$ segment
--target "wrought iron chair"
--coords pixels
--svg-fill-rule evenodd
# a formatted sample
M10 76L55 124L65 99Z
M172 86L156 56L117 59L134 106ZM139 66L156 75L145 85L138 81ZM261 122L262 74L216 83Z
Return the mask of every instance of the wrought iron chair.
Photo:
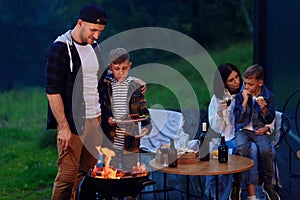
M281 113L279 130L279 134L280 134L277 140L276 140L274 145L274 149L278 148L282 141L285 140L287 136L290 129L291 122L290 118L286 115L282 113ZM275 187L276 191L278 191L279 187L279 181L277 167L276 157L275 155L274 162L274 166L275 182L276 180Z

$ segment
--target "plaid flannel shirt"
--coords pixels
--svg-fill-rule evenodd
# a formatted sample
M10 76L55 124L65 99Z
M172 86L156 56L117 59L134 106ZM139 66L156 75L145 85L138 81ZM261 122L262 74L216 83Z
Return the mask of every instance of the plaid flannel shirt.
M46 94L60 94L62 98L64 105L64 111L72 133L77 134L82 133L84 128L85 114L85 105L83 95L83 78L81 65L81 61L78 53L73 43L70 44L69 47L71 54L71 58L68 52L68 48L67 43L57 41L50 45L46 53L45 59L46 71ZM48 110L47 129L57 129L57 122L48 103ZM100 84L101 80L99 80L101 73L105 74L105 73L100 55L100 49L96 42L93 46L98 59L100 65L99 67L98 78ZM70 59L72 58L71 62L73 63L72 71L70 68Z
M151 118L149 111L146 106L146 100L141 92L141 86L135 81L131 81L129 87L127 96L129 104L128 103L129 109L130 114L139 114L139 116L143 115L150 116L146 120L141 121L141 128L145 127L149 129L149 134L152 128ZM102 128L104 132L111 142L114 141L116 126L110 126L108 123L108 118L113 116L112 109L113 111L112 98L112 93L111 80L105 78L101 90L101 94L99 91L101 105L102 119ZM139 135L138 123L133 122L126 124L126 132L129 133L125 135L124 150L134 152L139 152L140 140L141 139L135 138L135 135Z

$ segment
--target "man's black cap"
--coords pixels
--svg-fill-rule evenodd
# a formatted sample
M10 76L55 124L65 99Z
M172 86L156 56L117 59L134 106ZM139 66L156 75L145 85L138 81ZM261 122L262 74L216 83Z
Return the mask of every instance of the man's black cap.
M105 10L101 7L95 4L91 3L85 5L81 8L79 17L78 18L86 22L97 24L106 25L107 23L107 14Z

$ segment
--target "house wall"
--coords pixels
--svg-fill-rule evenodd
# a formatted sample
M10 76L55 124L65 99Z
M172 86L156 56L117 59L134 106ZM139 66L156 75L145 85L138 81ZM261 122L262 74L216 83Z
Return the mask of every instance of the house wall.
M254 0L254 19L255 23L254 40L254 62L263 66L265 70L265 83L273 92L275 96L276 109L285 113L291 118L291 130L287 135L280 146L276 150L276 156L279 172L280 183L285 191L281 194L290 194L294 197L300 195L300 158L296 156L300 149L299 145L300 141L300 133L297 127L300 127L300 90L296 95L292 95L296 90L300 88L300 64L299 59L300 37L300 28L299 24L300 18L300 0ZM293 199L286 195L281 199ZM289 97L293 97L287 104L286 103Z
M267 86L274 92L276 99L276 106L278 110L282 110L285 102L291 93L300 87L300 63L299 59L300 47L300 28L299 24L300 18L300 0L288 0L284 1L280 0L255 0L254 10L255 10L254 56L254 62L258 63L264 67L266 72L265 79Z

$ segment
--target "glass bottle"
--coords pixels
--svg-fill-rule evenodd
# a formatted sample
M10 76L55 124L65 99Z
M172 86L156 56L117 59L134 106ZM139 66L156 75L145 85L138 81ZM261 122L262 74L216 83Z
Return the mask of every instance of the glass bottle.
M203 161L209 161L210 157L209 142L209 138L207 136L207 124L208 123L204 122L202 124L202 133L200 137L200 160Z
M187 149L187 143L189 139L189 135L187 134L182 130L181 131L179 135L179 148L182 149Z
M227 163L228 161L228 147L225 142L225 136L221 136L221 141L219 146L218 147L218 161L221 163Z
M175 147L174 141L172 138L170 141L170 145L168 158L169 162L169 167L171 167L172 168L177 167L178 163L178 158L177 151Z
M96 166L99 168L102 168L103 167L104 159L103 161L103 156L99 151L97 158Z
M163 164L163 160L164 162L163 157L163 156L160 150L160 149L159 147L156 151L155 159L157 163L162 164Z

